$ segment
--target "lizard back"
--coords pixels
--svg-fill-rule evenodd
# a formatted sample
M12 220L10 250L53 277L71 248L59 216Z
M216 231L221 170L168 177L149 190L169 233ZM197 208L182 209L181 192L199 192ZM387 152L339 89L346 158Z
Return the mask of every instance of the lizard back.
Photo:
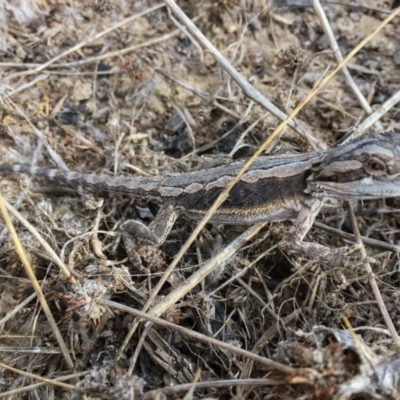
M213 192L220 192L240 170L243 166L246 160L206 170L202 170L179 174L147 177L139 176L134 177L128 176L116 176L92 173L87 174L73 171L68 171L15 164L0 164L0 172L17 173L23 173L83 187L100 190L127 194L137 197L145 198L149 197L162 199L169 198L177 198L182 196ZM310 169L315 162L322 159L324 153L312 153L303 155L269 156L259 157L242 177L241 182L248 184L257 182L261 179L285 177L297 175L303 171Z

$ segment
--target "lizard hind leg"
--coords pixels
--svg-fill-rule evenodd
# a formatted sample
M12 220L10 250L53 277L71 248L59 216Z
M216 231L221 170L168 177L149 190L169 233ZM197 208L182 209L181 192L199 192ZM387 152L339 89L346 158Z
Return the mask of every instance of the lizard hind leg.
M318 199L308 199L308 201L304 203L303 207L299 213L290 234L286 237L280 245L282 249L287 250L301 257L309 260L313 260L329 268L341 267L348 264L348 248L343 248L333 249L326 246L315 243L307 242L303 241L304 237L311 228L316 216L317 216L322 206L322 202Z
M148 270L142 266L142 257L151 266L158 267L164 263L159 251L158 247L164 243L174 224L179 214L173 205L169 204L164 204L159 211L155 219L147 226L140 221L134 220L128 220L123 223L120 228L121 236L129 259L133 265L143 271L148 272Z

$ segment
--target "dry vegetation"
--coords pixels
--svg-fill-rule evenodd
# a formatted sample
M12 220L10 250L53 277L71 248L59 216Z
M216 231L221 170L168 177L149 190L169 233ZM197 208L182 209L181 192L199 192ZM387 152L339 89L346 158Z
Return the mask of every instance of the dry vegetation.
M122 345L137 317L173 258L196 225L181 217L159 254L142 252L147 262L143 270L134 269L127 259L124 247L115 245L119 224L128 218L140 218L148 224L159 205L108 193L91 193L36 179L1 176L1 194L21 213L12 217L21 242L57 326L50 325L5 225L0 225L0 322L1 336L0 397L12 399L78 398L95 399L165 398L272 399L394 399L400 397L398 338L390 332L377 302L382 298L395 331L400 332L400 277L397 253L399 236L398 200L365 202L356 206L357 224L363 236L379 241L373 246L366 246L375 278L371 277L359 254L352 268L327 271L323 266L282 253L276 245L291 222L270 224L254 233L244 227L218 227L207 225L169 276L149 308L154 326L141 322L126 345ZM0 130L0 161L62 167L65 163L71 170L128 174L161 174L184 171L201 165L200 155L240 158L250 156L278 125L280 121L246 96L243 91L164 4L151 1L74 1L4 0L0 2ZM319 17L307 1L217 0L213 1L178 1L178 5L242 76L287 115L336 63ZM333 144L368 115L340 72L301 110L296 120L302 136L287 127L268 152L306 152ZM356 85L374 111L400 90L400 25L398 16L351 60L348 67ZM349 52L400 4L396 0L364 0L355 4L345 1L323 6L343 56ZM345 244L339 232L353 232L347 212L338 207L325 209L307 240L338 247ZM398 108L392 107L371 130L400 130ZM190 277L206 268L207 272L187 291ZM236 246L224 260L220 252L230 246ZM321 229L323 223L339 230L337 234ZM379 289L379 297L370 289L373 280ZM62 353L62 338L68 351Z

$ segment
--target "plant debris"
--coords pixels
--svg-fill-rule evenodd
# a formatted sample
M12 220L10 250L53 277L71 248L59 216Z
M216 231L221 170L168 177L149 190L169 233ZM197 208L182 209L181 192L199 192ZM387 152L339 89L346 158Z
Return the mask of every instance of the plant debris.
M1 339L0 392L9 398L136 399L203 398L234 399L399 399L399 349L383 319L359 252L351 269L326 270L319 264L285 255L277 246L291 222L271 223L249 240L243 240L241 251L220 261L221 252L244 232L247 227L206 225L153 300L154 290L173 259L196 225L191 220L180 219L160 250L145 245L140 251L145 261L143 268L133 268L118 241L120 225L130 218L150 224L160 205L117 194L91 193L83 188L64 187L44 180L3 175L0 184L1 195L19 211L21 219L13 218L17 233L76 369L69 368L54 332L33 291L9 233L0 219L0 317ZM164 3L97 0L90 2L0 0L0 149L1 161L122 175L160 175L200 168L205 158L216 164L252 155L278 125L279 120L258 103L251 101L218 62L181 23ZM260 1L218 0L214 2L176 2L243 79L288 114L337 63L321 22L309 1ZM278 154L306 152L334 144L368 115L340 72L302 109L296 120L305 136L287 128L267 151ZM374 260L373 275L396 332L400 332L399 260L394 251L399 240L399 199L354 204L361 235L376 241L365 249ZM397 17L347 64L356 85L374 111L400 90L398 67L400 27ZM326 2L322 5L341 52L346 55L394 9L398 2L365 0L361 2ZM319 225L308 234L306 240L336 247L351 243L328 229L353 233L345 210L339 207L328 207L319 215ZM202 335L202 340L159 323L152 325L134 317L128 310L142 310L151 298L148 314ZM183 288L211 259L216 263L212 273L198 281L194 288L169 304L170 295ZM380 118L381 129L400 131L398 108L393 107ZM107 298L121 305L118 311L105 305ZM58 262L45 248L43 241L57 254ZM25 377L6 366L34 374ZM228 345L223 348L206 339L215 339ZM251 356L263 357L267 363L256 362ZM42 384L34 375L53 381ZM248 350L247 357L238 353L235 349ZM37 232L35 236L24 221Z

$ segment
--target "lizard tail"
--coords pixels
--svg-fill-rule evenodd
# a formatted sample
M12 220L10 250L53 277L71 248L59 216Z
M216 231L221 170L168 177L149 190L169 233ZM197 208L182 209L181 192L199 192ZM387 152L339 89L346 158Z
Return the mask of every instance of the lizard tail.
M124 176L116 177L110 175L90 173L86 174L72 171L64 171L57 169L50 169L17 164L13 165L5 164L0 164L0 173L4 172L9 173L24 173L26 174L63 182L77 186L89 187L94 189L111 191L115 192L142 195L148 195L157 190L159 186L159 182L162 181L162 177L128 177Z

